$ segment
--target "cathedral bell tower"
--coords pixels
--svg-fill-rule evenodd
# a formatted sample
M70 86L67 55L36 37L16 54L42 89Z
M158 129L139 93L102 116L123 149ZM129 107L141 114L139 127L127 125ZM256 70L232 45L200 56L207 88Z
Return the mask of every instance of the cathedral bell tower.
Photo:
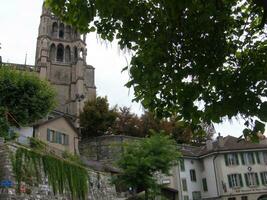
M56 111L72 115L77 117L82 109L86 100L96 98L96 90L94 78L94 68L91 66L86 64L86 39L85 35L82 35L72 27L70 25L66 24L61 21L43 5L42 12L40 19L39 31L37 40L36 59L35 63L39 71L40 78L48 80L57 91L57 104Z

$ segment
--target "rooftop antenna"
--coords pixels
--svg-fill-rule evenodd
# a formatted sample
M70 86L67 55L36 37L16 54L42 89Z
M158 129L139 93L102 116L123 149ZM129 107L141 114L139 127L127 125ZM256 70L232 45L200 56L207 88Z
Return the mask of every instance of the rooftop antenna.
M27 58L27 53L26 51L25 60L25 66L26 68Z
M2 65L2 58L0 54L0 68ZM1 48L1 42L0 44L0 50Z

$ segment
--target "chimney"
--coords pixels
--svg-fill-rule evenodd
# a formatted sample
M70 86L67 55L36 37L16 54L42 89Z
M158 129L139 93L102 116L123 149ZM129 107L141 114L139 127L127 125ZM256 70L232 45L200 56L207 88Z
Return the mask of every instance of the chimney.
M260 133L258 133L259 141L260 144L267 145L267 139L264 134Z
M223 147L224 145L224 141L223 136L220 135L220 133L218 133L217 142L218 140L218 145L219 147Z
M209 138L206 142L206 146L207 150L212 150L213 148L213 141L210 139Z

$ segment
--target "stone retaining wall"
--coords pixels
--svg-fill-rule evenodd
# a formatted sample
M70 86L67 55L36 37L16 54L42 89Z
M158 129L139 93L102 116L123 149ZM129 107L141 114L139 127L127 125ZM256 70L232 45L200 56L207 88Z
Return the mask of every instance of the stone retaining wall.
M7 183L11 183L14 185L7 187L3 187L3 184L0 188L0 200L23 200L21 199L30 200L71 200L71 197L68 195L54 195L50 186L48 185L47 180L43 180L42 183L36 186L32 186L29 188L30 194L22 193L23 194L18 194L15 189L17 186L12 169L12 165L10 157L10 151L14 151L16 149L16 145L12 144L5 144L0 141L0 183L3 183L4 180L6 184ZM95 171L88 169L89 176L90 178L89 187L88 200L118 200L114 185L113 187L110 183L111 174L102 172Z

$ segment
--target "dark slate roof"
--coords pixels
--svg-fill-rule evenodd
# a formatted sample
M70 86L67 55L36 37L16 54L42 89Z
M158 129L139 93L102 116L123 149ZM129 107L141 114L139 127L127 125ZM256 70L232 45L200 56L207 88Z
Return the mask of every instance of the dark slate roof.
M219 140L212 141L212 149L208 149L206 145L198 147L191 146L187 145L181 145L180 148L181 153L182 151L183 156L191 157L195 157L204 156L210 153L226 151L234 151L256 149L266 149L267 151L267 144L252 143L252 142L241 139L231 136L226 136L225 138L221 137L221 145L219 144Z

